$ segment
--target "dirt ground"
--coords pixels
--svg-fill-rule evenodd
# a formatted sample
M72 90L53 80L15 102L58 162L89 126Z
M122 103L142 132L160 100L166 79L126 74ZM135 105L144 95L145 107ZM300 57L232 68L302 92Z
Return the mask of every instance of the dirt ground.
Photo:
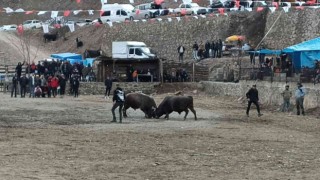
M52 179L56 180L73 179L176 179L276 179L318 179L320 175L320 145L319 120L315 115L297 116L274 111L270 108L262 107L263 116L258 119L256 110L253 109L249 118L245 116L245 104L239 104L234 98L226 97L210 97L200 93L194 95L194 101L199 121L195 121L192 112L188 115L187 120L183 121L183 114L172 113L169 120L159 119L145 119L141 110L128 110L128 117L122 124L116 123L110 123L112 115L110 111L112 104L110 99L106 100L101 96L82 96L75 98L68 96L64 98L43 98L39 99L25 98L12 98L7 94L0 93L0 177L5 180L34 179ZM157 105L168 94L154 95Z

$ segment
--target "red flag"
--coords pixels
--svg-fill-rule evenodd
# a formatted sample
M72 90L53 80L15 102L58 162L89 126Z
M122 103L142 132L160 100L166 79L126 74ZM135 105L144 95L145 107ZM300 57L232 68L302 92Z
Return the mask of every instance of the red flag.
M224 8L218 8L219 13L223 15L224 13Z
M240 6L240 1L238 0L235 1L235 5L238 9Z
M80 0L76 0L77 3L80 3L82 1Z
M62 27L61 26L60 24L54 24L54 27L58 29Z
M23 25L21 23L19 26L18 24L17 31L19 35L22 35L24 30L23 28Z
M302 6L296 6L295 9L299 10L303 10L305 8Z
M98 23L100 22L96 22L94 23L95 27L99 27L103 24Z
M278 2L272 2L272 5L276 7L277 10L279 6Z
M181 9L181 15L186 15L187 11L186 9Z
M70 15L70 11L69 10L65 10L67 11L64 11L64 16L66 17Z
M28 15L33 13L33 11L26 11L25 14Z
M100 16L105 12L102 10L100 10Z
M309 0L311 1L307 1L306 4L313 5L316 3L316 0Z
M136 11L137 16L139 13L140 15L140 10L138 8Z
M258 7L257 10L257 12L259 12L263 11L264 8L262 7Z
M155 4L160 5L165 1L163 0L155 0L155 2L154 0Z

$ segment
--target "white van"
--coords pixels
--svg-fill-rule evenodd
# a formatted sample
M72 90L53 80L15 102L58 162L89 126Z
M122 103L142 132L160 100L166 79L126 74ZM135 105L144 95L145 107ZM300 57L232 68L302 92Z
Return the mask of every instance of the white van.
M114 3L116 4L106 4L102 5L101 11L102 11L100 18L103 24L104 23L109 22L113 22L117 21L121 22L132 19L131 17L133 16L134 8L135 7L130 4L120 4Z

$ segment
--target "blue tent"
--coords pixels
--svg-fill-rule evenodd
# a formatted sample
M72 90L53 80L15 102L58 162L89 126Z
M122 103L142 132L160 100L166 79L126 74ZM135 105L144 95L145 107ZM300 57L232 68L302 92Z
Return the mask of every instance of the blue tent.
M51 54L51 57L57 59L61 60L76 59L82 60L82 56L81 54L69 53L61 53L57 54Z
M289 54L292 58L293 63L295 68L297 69L301 69L302 67L306 67L313 68L315 64L315 60L319 60L320 58L320 37L294 45L283 49L283 52Z
M281 54L281 50L276 50L264 49L260 49L262 50L254 51L246 51L250 54L256 54L271 55L279 55Z
M89 67L88 66L89 63L92 68L93 63L95 60L95 58L85 58L87 59L83 60L83 64L85 67Z

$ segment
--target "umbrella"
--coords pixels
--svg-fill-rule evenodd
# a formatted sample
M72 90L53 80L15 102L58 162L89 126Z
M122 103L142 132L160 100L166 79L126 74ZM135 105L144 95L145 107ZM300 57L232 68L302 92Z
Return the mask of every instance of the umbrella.
M226 37L226 41L233 41L244 40L245 39L244 36L234 35L232 36L231 36L227 38Z

